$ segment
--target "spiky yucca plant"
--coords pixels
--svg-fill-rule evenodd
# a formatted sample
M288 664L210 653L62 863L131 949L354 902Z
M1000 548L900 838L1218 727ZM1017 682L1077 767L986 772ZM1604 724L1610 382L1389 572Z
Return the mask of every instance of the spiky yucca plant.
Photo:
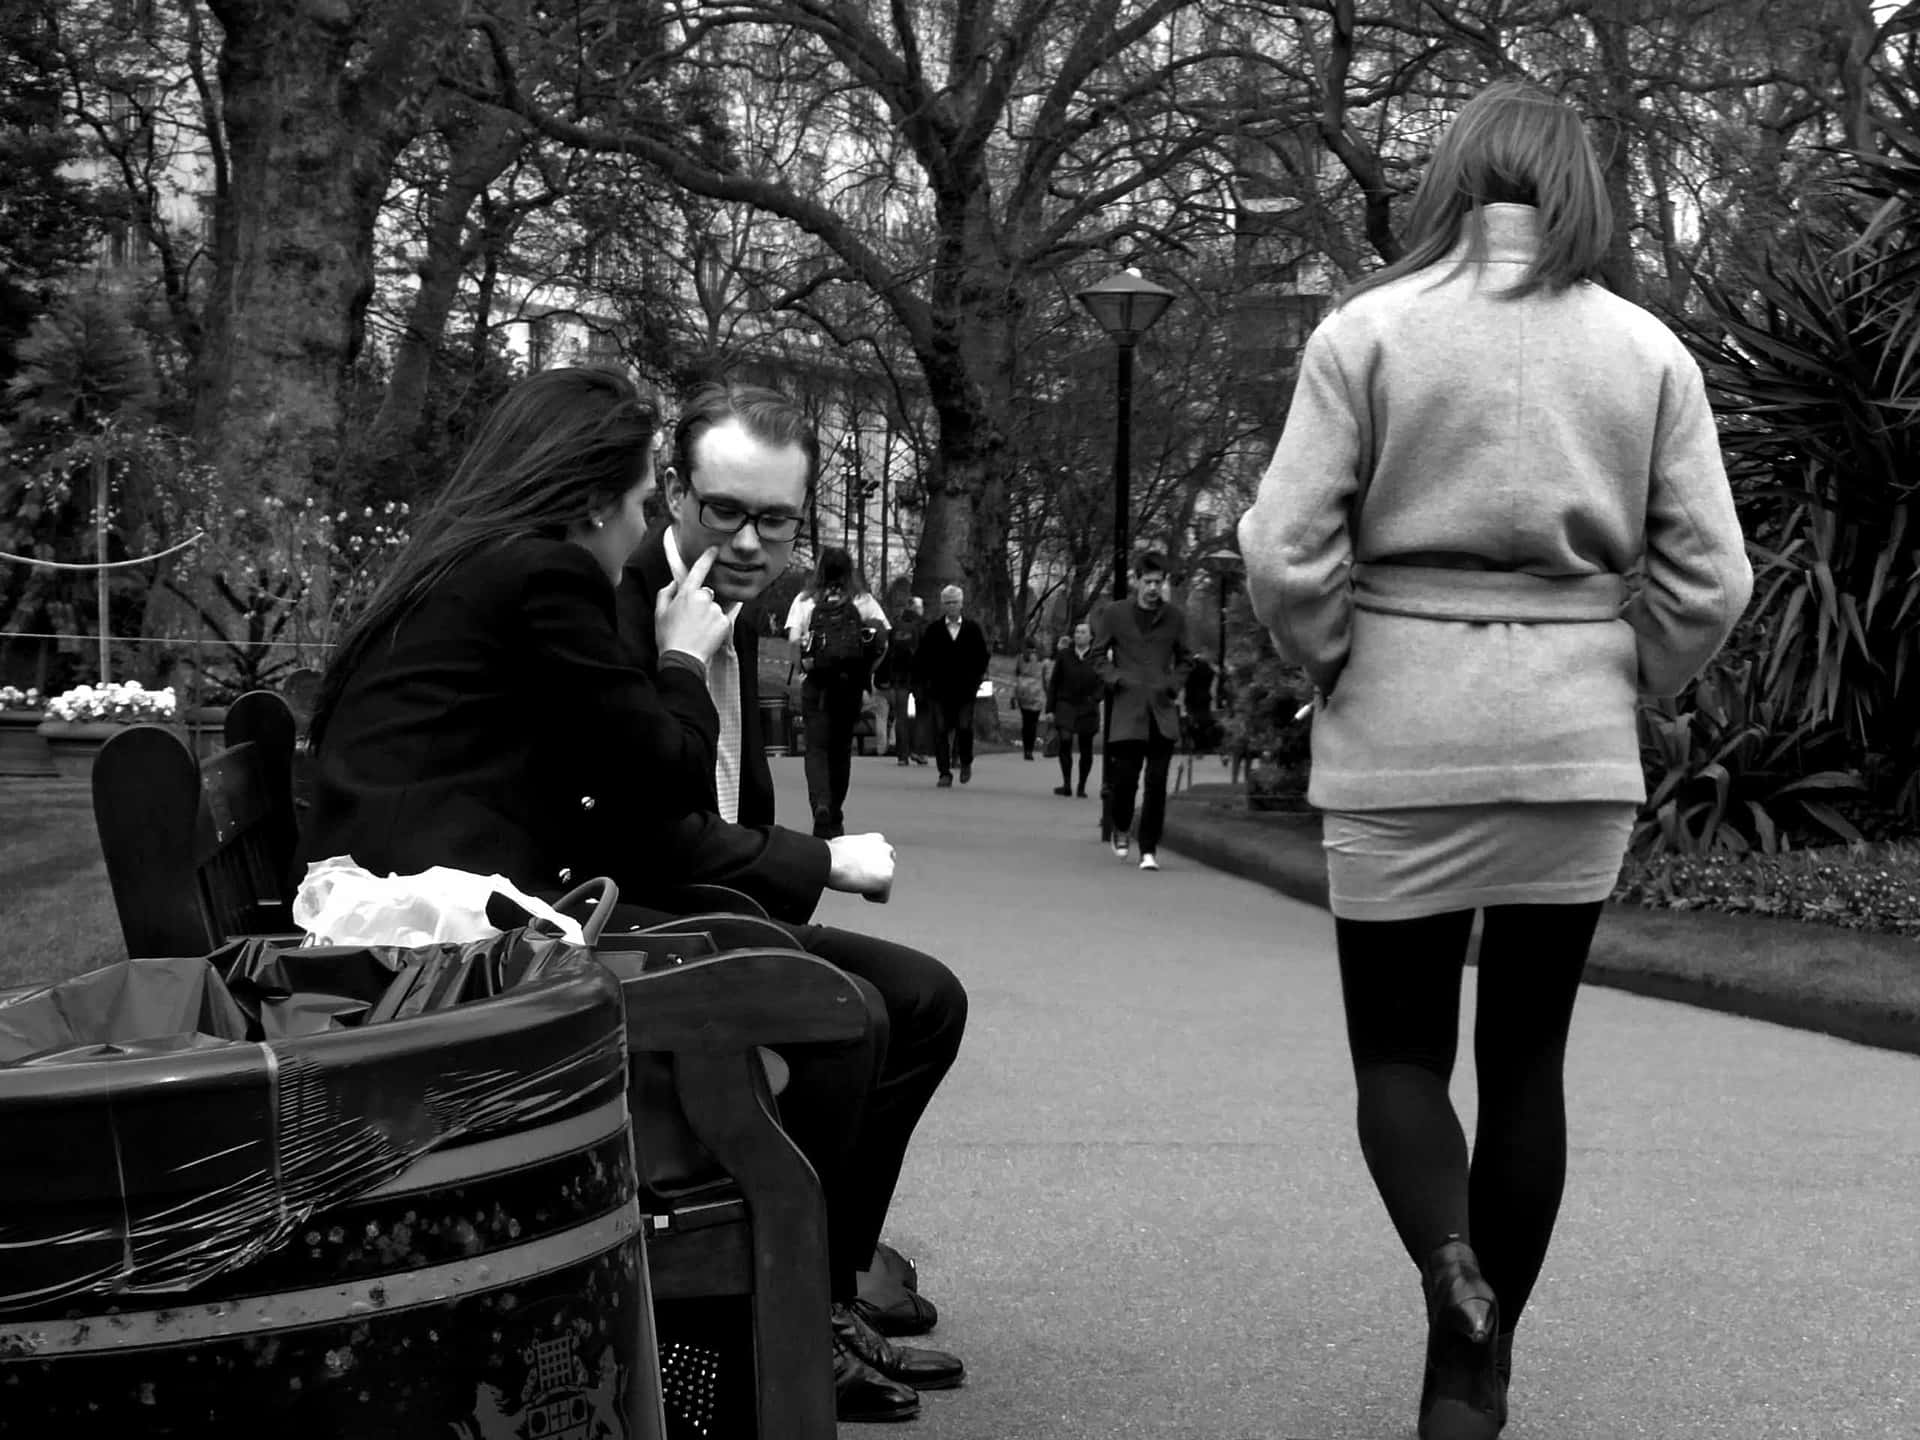
M1761 673L1764 695L1788 727L1804 736L1835 735L1879 802L1920 825L1920 214L1920 75L1884 76L1875 153L1850 156L1837 220L1809 221L1796 248L1773 257L1760 274L1703 286L1714 329L1691 337L1727 424L1724 439L1758 571L1752 615L1769 633Z

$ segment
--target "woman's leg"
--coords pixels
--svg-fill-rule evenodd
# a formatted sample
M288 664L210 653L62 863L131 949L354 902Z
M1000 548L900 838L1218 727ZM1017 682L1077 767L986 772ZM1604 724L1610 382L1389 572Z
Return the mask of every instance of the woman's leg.
M1077 792L1079 796L1084 797L1094 758L1091 733L1083 733L1078 736L1080 749Z
M1025 760L1032 760L1038 731L1039 711L1035 710L1023 709L1021 713L1022 719L1022 734L1023 752Z
M1474 912L1459 911L1405 921L1336 920L1336 936L1350 1050L1356 1078L1358 1131L1363 1157L1409 1257L1420 1267L1450 1236L1469 1240L1468 1161L1465 1138L1447 1089L1457 1049L1460 982Z
M1074 735L1069 731L1059 731L1058 735L1059 745L1057 757L1061 775L1061 788L1070 792L1072 784L1072 767L1074 748Z
M1511 1331L1539 1276L1554 1228L1564 1186L1567 1144L1563 1076L1565 1049L1582 972L1602 907L1598 903L1491 907L1486 913L1480 955L1474 1048L1479 1102L1469 1184L1470 1208L1482 1271L1499 1298L1502 1330Z

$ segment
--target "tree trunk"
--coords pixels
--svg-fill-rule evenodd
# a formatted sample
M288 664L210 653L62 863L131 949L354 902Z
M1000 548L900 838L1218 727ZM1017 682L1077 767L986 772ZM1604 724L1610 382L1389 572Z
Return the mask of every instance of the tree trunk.
M1600 57L1595 121L1600 140L1600 162L1613 213L1613 230L1608 253L1602 265L1602 280L1615 294L1638 303L1641 289L1631 243L1636 191L1632 162L1637 120L1625 22L1592 16L1590 20Z
M373 290L373 229L395 156L418 122L421 102L446 46L459 35L464 0L424 0L394 8L338 0L207 0L224 29L219 69L230 184L221 202L209 322L195 405L194 430L218 470L261 490L297 499L326 490L339 455L343 378L362 345L365 311Z
M441 127L449 148L446 172L427 235L426 251L418 266L419 286L409 311L407 325L395 352L392 373L371 433L371 461L382 468L410 448L419 427L432 370L466 264L478 248L467 241L468 218L478 197L507 169L524 144L525 123L506 112L489 107Z

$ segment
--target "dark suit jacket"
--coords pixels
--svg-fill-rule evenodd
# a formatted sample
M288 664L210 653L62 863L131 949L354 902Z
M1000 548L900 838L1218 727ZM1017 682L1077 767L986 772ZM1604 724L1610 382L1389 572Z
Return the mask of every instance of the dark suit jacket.
M366 649L327 720L315 758L313 803L300 852L308 860L346 853L375 873L412 873L437 865L505 876L529 892L552 895L604 873L628 891L641 891L672 853L674 824L701 802L700 776L710 776L718 723L699 673L674 665L651 677L633 665L618 636L612 584L582 546L528 536L463 561L392 629Z
M956 705L972 700L988 668L990 655L982 627L969 618L963 618L957 636L950 635L944 615L928 619L919 641L914 670L916 686L924 690L938 703Z
M750 603L735 617L734 642L739 667L742 735L738 825L720 818L710 759L705 769L702 799L695 812L676 821L675 862L670 872L681 882L723 884L754 897L776 918L800 924L813 913L830 871L830 853L825 841L774 825L775 797L759 713L757 611ZM657 596L673 579L665 548L669 531L660 529L649 534L628 564L619 591L620 630L633 659L650 674L660 669L653 619Z
M1101 675L1113 692L1111 738L1116 741L1149 739L1149 716L1160 735L1172 741L1179 737L1177 698L1192 656L1185 643L1185 613L1171 601L1165 601L1150 614L1130 598L1111 602L1099 613L1093 628L1093 650L1102 660Z

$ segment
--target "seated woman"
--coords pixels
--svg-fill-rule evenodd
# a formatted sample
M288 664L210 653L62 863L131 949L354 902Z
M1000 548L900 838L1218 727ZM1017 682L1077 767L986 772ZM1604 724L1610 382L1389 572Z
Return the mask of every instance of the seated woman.
M702 584L711 552L655 608L661 663L655 677L631 665L616 627L615 583L647 528L642 506L653 486L654 404L616 371L556 368L523 379L498 405L333 656L316 698L311 733L315 754L314 802L302 850L310 859L345 854L378 873L412 873L437 865L505 876L530 893L553 895L597 874L639 879L662 863L672 836L631 819L698 807L712 771L718 724L705 682L705 664L729 632L729 620Z

